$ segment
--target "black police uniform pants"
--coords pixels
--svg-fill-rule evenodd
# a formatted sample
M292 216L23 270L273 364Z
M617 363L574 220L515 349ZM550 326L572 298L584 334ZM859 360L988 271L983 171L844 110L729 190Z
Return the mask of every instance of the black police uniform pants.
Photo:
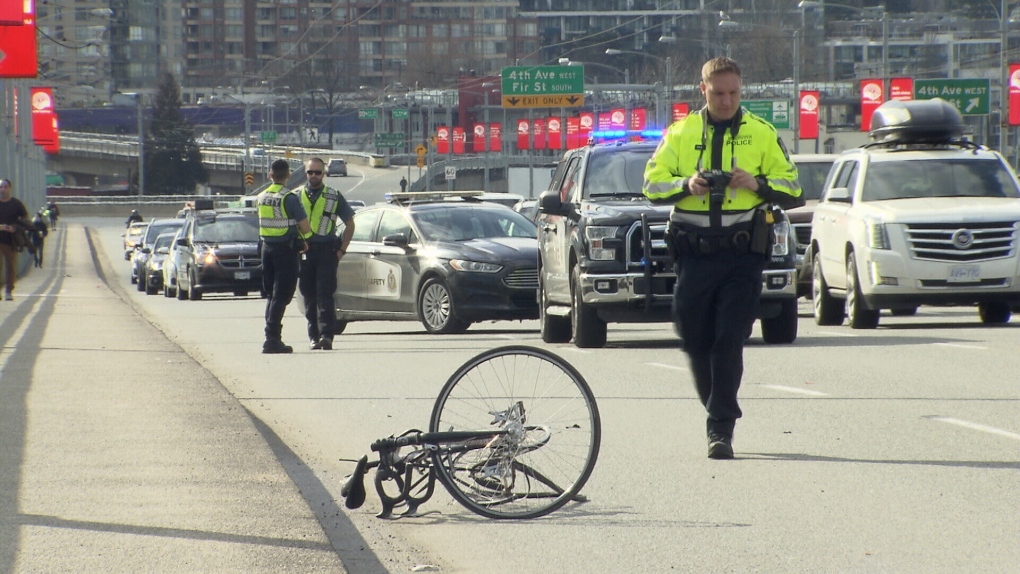
M282 332L282 320L287 306L292 299L295 292L298 280L299 264L299 250L289 242L278 243L262 242L263 287L267 294L265 335L267 340L280 340Z
M309 338L314 341L322 337L332 340L336 319L334 296L337 286L338 259L332 244L309 243L310 247L300 265L299 288L303 298Z
M767 261L765 256L728 250L705 256L683 255L676 264L677 279L673 303L674 316L683 339L683 348L688 356L698 395L708 414L707 433L731 438L736 421L742 414L736 399L743 372L743 348L746 335L756 317L762 285L762 275Z

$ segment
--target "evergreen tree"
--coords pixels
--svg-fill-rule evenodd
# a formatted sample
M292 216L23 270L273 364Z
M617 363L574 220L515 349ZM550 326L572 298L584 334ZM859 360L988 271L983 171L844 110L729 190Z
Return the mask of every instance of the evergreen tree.
M161 74L157 87L149 136L145 145L145 184L146 194L193 194L197 184L209 181L208 173L201 161L201 151L195 140L193 126L182 118L180 108L181 104L180 89L176 79L170 72Z

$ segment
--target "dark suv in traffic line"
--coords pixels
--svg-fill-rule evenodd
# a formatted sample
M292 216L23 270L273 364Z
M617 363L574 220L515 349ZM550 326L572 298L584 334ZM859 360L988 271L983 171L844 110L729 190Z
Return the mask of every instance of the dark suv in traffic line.
M177 299L199 300L204 293L225 292L244 297L251 291L262 292L262 266L258 249L259 241L259 220L255 210L243 210L199 211L187 219L181 234L177 239L178 261L176 272Z

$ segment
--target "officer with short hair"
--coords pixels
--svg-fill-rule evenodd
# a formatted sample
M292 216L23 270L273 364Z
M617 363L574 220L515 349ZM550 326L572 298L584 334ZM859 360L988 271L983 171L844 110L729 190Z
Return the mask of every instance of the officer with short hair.
M764 270L771 250L773 206L787 209L804 205L797 170L772 124L740 107L741 73L737 63L728 57L716 57L703 66L700 88L707 102L704 108L669 126L645 170L644 194L655 203L673 203L667 240L677 262L673 309L700 399L707 411L708 457L715 459L733 459L732 438L736 420L743 415L736 400L743 370L743 346L746 335L756 317Z
M354 233L353 210L339 191L324 185L323 181L325 164L321 158L315 157L308 160L305 165L307 183L298 191L302 206L309 217L310 231L301 235L309 246L300 263L299 286L304 302L310 346L312 350L331 350L335 332L336 314L334 295L337 288L337 272L339 260L343 257ZM336 236L337 219L345 224L341 237Z
M282 342L282 320L287 306L293 297L297 285L300 254L308 248L301 236L310 232L308 219L297 193L285 188L285 184L290 175L289 163L282 158L271 163L271 176L273 183L257 196L263 275L263 288L267 294L265 340L262 350L265 354L291 353L293 349Z

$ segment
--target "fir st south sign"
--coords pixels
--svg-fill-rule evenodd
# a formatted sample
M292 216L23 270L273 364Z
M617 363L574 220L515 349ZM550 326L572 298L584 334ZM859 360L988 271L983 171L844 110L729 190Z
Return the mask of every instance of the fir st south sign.
M516 66L501 68L502 108L559 107L576 107L584 104L584 66L535 66L527 67Z

